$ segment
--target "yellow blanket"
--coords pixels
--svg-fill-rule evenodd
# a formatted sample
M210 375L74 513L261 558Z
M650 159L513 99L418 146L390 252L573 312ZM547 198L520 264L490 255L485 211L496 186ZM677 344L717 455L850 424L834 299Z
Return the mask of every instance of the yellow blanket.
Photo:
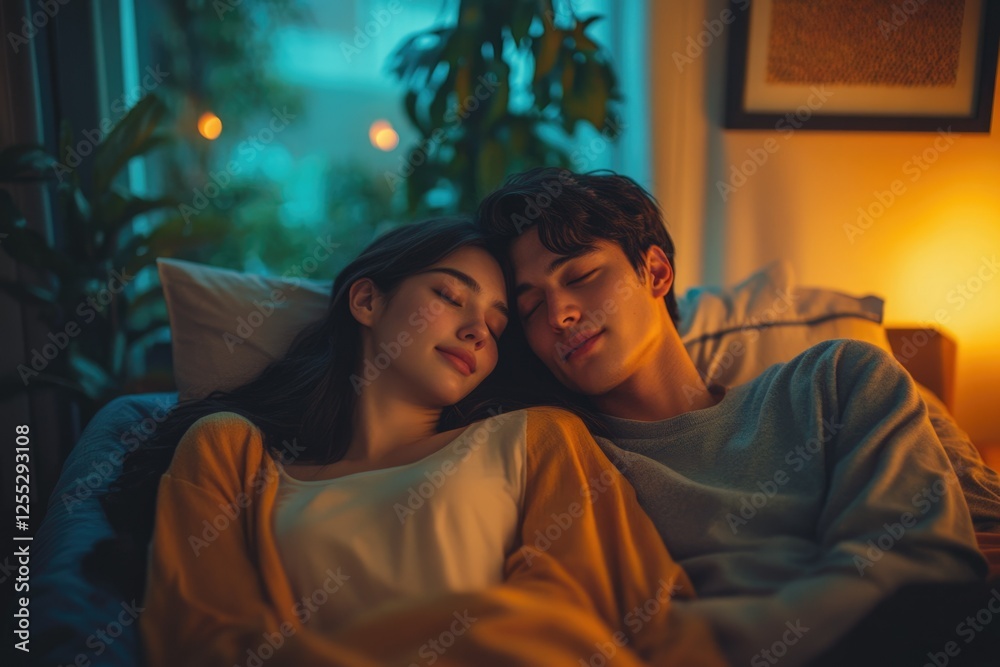
M503 583L475 593L447 594L404 601L365 612L332 636L318 634L308 626L308 606L295 599L282 568L271 525L278 473L257 429L238 415L223 412L200 420L186 433L160 486L140 632L150 667L361 665L716 665L725 665L706 625L671 613L671 600L694 597L689 579L669 555L649 518L641 511L632 488L605 457L579 418L553 408L532 408L528 414L526 490L519 544L506 557ZM194 548L191 542L211 536L211 548ZM206 532L206 521L217 529Z

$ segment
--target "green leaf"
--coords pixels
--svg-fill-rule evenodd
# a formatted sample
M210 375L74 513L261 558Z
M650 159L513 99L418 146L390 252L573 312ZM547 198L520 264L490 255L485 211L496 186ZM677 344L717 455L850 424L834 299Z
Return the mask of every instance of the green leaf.
M181 217L174 217L163 222L147 236L136 237L117 254L115 265L124 267L127 273L134 275L142 268L155 262L157 257L173 257L203 246L220 243L231 233L233 226L228 218L205 213L189 224Z
M600 64L591 59L578 67L579 71L574 80L572 87L564 91L563 105L567 116L567 120L583 120L589 122L598 130L603 129L607 116L608 91L605 77Z
M419 130L424 137L428 136L429 132L420 121L417 111L417 106L418 91L409 90L404 97L404 107L407 114L415 128Z
M483 143L478 155L476 167L477 172L476 195L480 198L491 192L501 185L505 174L505 167L506 162L505 149L502 143L494 139L490 138Z
M497 87L483 104L486 108L486 113L480 126L484 132L490 132L490 127L506 116L509 102L509 67L504 61L494 61L489 69L491 73L495 74L499 82Z
M594 15L578 22L571 33L577 50L592 53L599 51L599 46L585 34L587 28L593 23L602 18L600 15Z
M150 149L150 143L154 146L162 143L162 137L155 140L151 138L166 110L164 103L154 94L147 94L129 110L108 134L96 149L95 154L94 179L95 190L99 192L107 190L112 180L130 159Z
M535 58L535 68L533 81L537 82L550 73L556 62L565 36L564 32L556 28L550 22L545 21L545 30L541 37L533 42L532 47Z
M99 229L109 234L117 234L136 217L147 213L165 208L177 208L183 203L178 198L170 196L152 199L133 196L126 190L114 189L98 200L94 213L94 222Z
M70 352L69 365L72 370L71 384L75 384L80 387L85 395L94 400L98 400L102 397L113 392L118 384L114 377L110 374L98 363L77 352Z

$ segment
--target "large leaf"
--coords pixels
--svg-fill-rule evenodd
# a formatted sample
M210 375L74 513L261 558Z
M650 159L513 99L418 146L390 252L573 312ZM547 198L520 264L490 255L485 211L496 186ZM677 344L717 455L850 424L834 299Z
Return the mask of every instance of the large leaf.
M556 63L565 35L563 31L555 27L552 22L546 19L544 32L541 37L533 42L532 49L535 60L535 65L533 81L537 82L548 75Z
M477 175L476 192L477 198L482 197L500 186L505 175L505 166L506 162L504 145L495 139L490 138L483 143L477 157L476 171Z
M154 94L147 94L129 110L108 134L96 149L95 154L94 182L96 192L106 191L112 180L130 159L149 149L151 141L155 146L163 141L151 139L162 117L166 111L166 105Z
M572 87L564 91L563 105L566 113L567 121L585 120L589 122L598 130L602 130L607 118L607 105L609 97L608 83L605 77L602 65L594 60L589 60L583 64L576 67L578 71L574 79Z
M505 62L497 60L491 63L489 69L489 73L495 76L498 82L496 86L482 104L485 110L480 126L485 133L492 133L490 127L506 116L509 102L509 78L510 68Z
M197 218L196 222L188 223L181 217L176 217L166 220L147 236L140 236L132 239L117 255L115 265L125 267L125 272L133 276L142 268L151 264L159 257L173 257L206 245L219 243L225 240L232 229L232 225L228 218L204 213Z
M104 250L107 254L113 249L111 244L122 230L137 217L147 213L165 208L178 208L182 203L178 198L170 196L151 199L133 196L125 190L115 189L98 200L94 213L94 222L97 228L107 234L107 240Z
M411 89L418 89L424 86L430 73L442 59L443 54L456 27L443 27L418 33L407 38L390 56L389 65L390 71L403 82L408 83Z
M69 358L69 364L73 374L70 383L70 387L74 384L80 387L85 395L95 401L114 392L118 385L117 380L98 363L75 351Z
M575 44L576 49L580 51L593 53L599 51L599 46L585 34L587 28L593 23L602 18L600 15L594 15L578 22L571 33Z

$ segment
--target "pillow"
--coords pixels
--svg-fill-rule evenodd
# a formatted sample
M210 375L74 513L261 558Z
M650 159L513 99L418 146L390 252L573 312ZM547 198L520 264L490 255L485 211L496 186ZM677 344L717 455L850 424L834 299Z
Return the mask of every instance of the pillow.
M681 322L678 328L683 343L697 368L708 381L729 386L745 383L773 364L789 360L812 345L829 339L850 338L867 341L891 353L891 347L882 324L883 301L876 296L854 297L831 290L797 286L790 262L778 260L731 287L697 287L689 289L678 301Z
M280 358L298 331L325 315L332 283L304 279L260 276L173 259L157 260L171 324L175 379L181 400L205 395L214 389L230 389L251 379L273 360ZM834 338L864 339L892 353L884 330L881 325L883 301L875 296L856 298L830 290L797 286L790 262L778 260L730 288L692 287L678 301L681 320L679 331L683 342L700 373L712 382L732 386L748 381L773 364L786 361L815 343Z
M307 325L323 317L327 308L331 283L293 277L287 278L249 274L173 259L158 259L157 264L170 320L175 380L181 400L203 396L215 389L231 389L251 379L272 361L281 358L297 333Z

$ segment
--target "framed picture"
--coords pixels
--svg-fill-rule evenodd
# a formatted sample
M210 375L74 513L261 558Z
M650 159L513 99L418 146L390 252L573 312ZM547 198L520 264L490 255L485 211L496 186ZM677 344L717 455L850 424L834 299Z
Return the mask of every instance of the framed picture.
M1000 39L1000 2L988 0L732 0L732 30L728 52L725 127L736 129L780 129L785 126L809 130L933 131L948 127L957 132L989 132Z

